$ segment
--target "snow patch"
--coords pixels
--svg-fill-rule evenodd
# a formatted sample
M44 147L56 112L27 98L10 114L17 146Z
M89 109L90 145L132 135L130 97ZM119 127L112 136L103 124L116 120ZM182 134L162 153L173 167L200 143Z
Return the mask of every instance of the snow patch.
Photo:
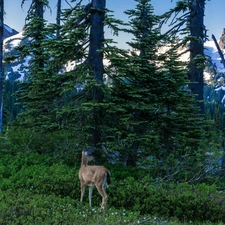
M211 76L211 74L207 72L204 72L204 79L207 80L205 81L210 80Z

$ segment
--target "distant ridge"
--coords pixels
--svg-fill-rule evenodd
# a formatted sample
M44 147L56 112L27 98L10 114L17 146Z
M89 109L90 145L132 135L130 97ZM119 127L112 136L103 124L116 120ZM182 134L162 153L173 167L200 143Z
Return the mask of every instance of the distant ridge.
M4 24L3 39L5 39L14 35L18 34L19 32L8 26L9 25Z

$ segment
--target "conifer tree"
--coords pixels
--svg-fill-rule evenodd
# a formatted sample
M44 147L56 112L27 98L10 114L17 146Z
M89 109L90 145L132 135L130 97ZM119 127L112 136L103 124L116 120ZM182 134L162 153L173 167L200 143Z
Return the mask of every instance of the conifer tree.
M111 60L112 64L116 69L113 79L112 93L114 94L112 101L118 108L113 112L116 116L118 125L115 131L126 152L128 165L134 165L137 159L136 156L139 150L149 155L155 155L159 159L163 156L165 160L170 154L174 154L178 158L181 154L180 150L185 146L193 147L198 142L201 135L201 128L195 125L202 122L195 115L196 109L192 106L195 102L193 98L184 87L188 84L187 77L187 71L184 64L178 61L178 54L171 49L170 52L162 53L158 51L164 40L158 29L159 19L153 12L153 8L149 0L136 0L137 4L135 9L126 12L131 18L130 22L131 28L128 32L132 33L134 37L132 42L128 43L133 49L132 54L114 56Z
M171 27L166 34L170 36L180 34L184 40L176 46L184 46L184 44L188 42L190 54L189 71L189 78L190 82L188 86L192 93L196 96L196 100L198 100L199 113L202 114L204 113L204 108L203 95L204 88L203 73L205 60L204 51L204 42L206 38L206 30L204 24L204 20L205 0L178 0L176 6L176 7L172 9L163 15L162 24L172 18Z
M62 14L62 20L64 24L61 29L61 33L60 38L53 48L54 54L61 51L64 54L58 54L54 61L54 62L62 60L65 64L69 62L73 62L74 68L67 71L62 71L62 73L57 79L61 84L61 94L60 98L62 102L62 106L58 111L58 118L60 118L62 122L62 126L67 129L72 129L80 137L78 143L78 144L85 143L88 145L95 146L98 144L100 137L97 126L99 117L97 113L100 113L98 104L103 102L103 98L101 87L103 80L103 53L100 51L103 46L104 37L103 33L105 8L105 1L94 1L84 6L81 1L72 8L64 10Z
M196 99L200 101L198 103L200 110L199 110L201 114L204 114L204 103L203 98L204 84L204 79L203 75L205 58L204 55L204 41L206 37L205 36L205 28L203 20L204 19L205 1L206 0L192 0L189 7L190 9L190 19L189 24L190 34L193 38L190 42L190 57L189 72L189 76L190 82L189 87L192 93L196 95Z
M23 105L24 111L20 116L22 117L21 122L26 125L30 127L40 126L42 123L40 119L44 112L49 110L48 105L45 103L49 100L46 91L51 84L46 82L48 75L45 68L46 62L49 56L45 53L45 49L42 42L46 39L45 25L46 21L44 19L44 7L48 6L48 0L33 0L29 9L28 14L26 18L26 24L24 28L24 38L28 41L21 45L17 48L19 57L22 58L29 57L29 75L24 80L21 84L20 88L18 92L18 96ZM22 4L25 2L23 0Z
M161 37L156 27L158 19L153 13L153 9L148 0L138 0L136 9L125 11L131 17L131 29L126 31L132 33L134 37L132 42L128 43L134 50L129 54L119 54L111 58L112 65L116 68L116 72L113 77L113 83L112 92L114 96L111 101L118 107L114 110L117 120L117 129L115 131L122 145L121 148L124 148L127 156L127 165L135 165L136 161L136 156L139 149L145 149L147 145L148 147L158 146L159 133L155 132L157 113L159 106L159 100L158 102L161 87L159 78L160 72L157 66L157 48Z
M204 133L202 127L203 124L202 117L199 116L195 98L187 88L186 88L189 82L188 79L188 69L186 64L180 61L178 55L174 49L170 49L166 54L165 60L162 64L164 71L168 76L166 80L164 95L162 95L161 101L163 105L162 115L159 121L158 126L161 132L161 140L162 146L160 154L165 155L167 159L171 154L176 159L181 159L185 155L189 155L192 157L197 153L201 146L201 142ZM189 156L185 159L188 160Z
M58 92L56 96L58 103L56 107L56 115L59 127L71 130L76 134L78 144L81 145L100 147L104 138L102 134L106 132L104 122L105 110L109 105L105 99L105 95L108 91L108 87L104 82L105 69L103 63L103 57L108 54L113 48L109 47L110 41L105 39L104 34L104 26L107 25L117 32L117 26L113 23L119 22L106 15L107 11L104 1L98 1L94 0L85 6L82 1L78 2L73 8L64 10L61 17L63 24L61 28L60 36L55 39L45 41L52 56L52 60L48 62L48 70L55 71L54 84L61 84L57 88ZM71 62L73 65L69 70L67 65ZM52 29L55 29L53 24Z

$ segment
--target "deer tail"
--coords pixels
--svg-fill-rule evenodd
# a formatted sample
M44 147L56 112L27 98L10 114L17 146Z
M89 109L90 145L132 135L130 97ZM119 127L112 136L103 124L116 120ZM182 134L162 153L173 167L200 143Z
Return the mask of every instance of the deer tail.
M108 186L111 182L110 177L110 172L107 172L106 175L106 180Z

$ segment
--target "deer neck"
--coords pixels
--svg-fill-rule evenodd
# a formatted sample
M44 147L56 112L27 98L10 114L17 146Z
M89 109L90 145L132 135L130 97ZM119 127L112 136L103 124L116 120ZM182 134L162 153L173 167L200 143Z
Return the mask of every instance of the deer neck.
M88 165L88 160L86 155L83 151L82 154L82 159L81 166L87 167L86 166Z

